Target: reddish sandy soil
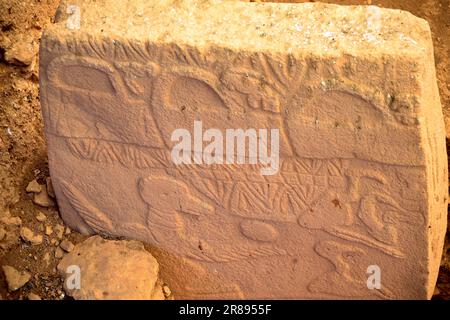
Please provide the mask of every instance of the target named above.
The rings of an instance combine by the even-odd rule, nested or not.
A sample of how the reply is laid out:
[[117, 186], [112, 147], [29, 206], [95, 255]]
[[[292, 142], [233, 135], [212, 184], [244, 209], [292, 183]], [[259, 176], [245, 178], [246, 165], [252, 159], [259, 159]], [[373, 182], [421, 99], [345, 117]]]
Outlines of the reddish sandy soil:
[[[51, 21], [58, 3], [58, 0], [0, 0], [0, 192], [0, 266], [10, 265], [19, 270], [28, 271], [33, 277], [24, 287], [14, 292], [8, 292], [3, 272], [0, 272], [0, 299], [26, 299], [31, 292], [37, 294], [44, 299], [64, 299], [61, 281], [56, 273], [55, 267], [59, 260], [54, 256], [59, 244], [64, 239], [78, 244], [85, 237], [75, 232], [65, 232], [61, 238], [54, 232], [49, 235], [44, 235], [43, 244], [34, 246], [27, 244], [20, 239], [19, 233], [20, 227], [1, 222], [1, 218], [9, 215], [21, 218], [22, 225], [43, 234], [47, 225], [55, 229], [58, 224], [63, 225], [57, 207], [44, 208], [34, 204], [31, 195], [25, 192], [26, 185], [34, 179], [43, 184], [48, 174], [48, 168], [38, 90], [37, 56], [31, 66], [19, 66], [7, 61], [4, 51], [13, 44], [20, 42], [33, 45], [36, 50], [42, 30]], [[343, 0], [325, 2], [345, 4], [375, 4], [384, 7], [403, 9], [427, 20], [430, 24], [433, 34], [437, 72], [442, 103], [446, 120], [447, 137], [450, 137], [450, 13], [450, 0], [400, 0], [396, 1], [386, 0], [373, 1]], [[439, 279], [434, 299], [450, 299], [450, 247], [447, 241], [443, 257]], [[46, 221], [39, 221], [35, 218], [39, 211], [47, 216]], [[1, 230], [5, 230], [6, 234], [2, 239]]]

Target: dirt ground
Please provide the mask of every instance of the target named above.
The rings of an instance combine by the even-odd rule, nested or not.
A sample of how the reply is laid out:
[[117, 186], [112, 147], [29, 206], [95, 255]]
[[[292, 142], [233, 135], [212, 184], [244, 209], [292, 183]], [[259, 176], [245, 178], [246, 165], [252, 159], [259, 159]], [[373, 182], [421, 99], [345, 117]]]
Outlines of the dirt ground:
[[[45, 207], [33, 204], [33, 194], [25, 191], [29, 182], [35, 179], [39, 183], [44, 185], [48, 176], [48, 167], [39, 98], [37, 51], [41, 32], [51, 21], [59, 0], [0, 0], [0, 241], [0, 266], [9, 265], [21, 271], [28, 271], [31, 275], [30, 281], [17, 291], [9, 292], [3, 272], [0, 271], [0, 299], [28, 299], [31, 292], [45, 299], [65, 299], [61, 281], [56, 272], [56, 267], [61, 255], [60, 242], [67, 240], [75, 244], [83, 240], [85, 237], [64, 227], [56, 206]], [[325, 2], [345, 4], [374, 4], [384, 7], [403, 9], [425, 19], [430, 23], [433, 34], [438, 81], [444, 113], [446, 119], [447, 137], [450, 136], [450, 0], [427, 0], [421, 1], [411, 0], [347, 1], [324, 1]], [[434, 299], [450, 299], [450, 248], [448, 235]], [[32, 246], [20, 238], [20, 227], [26, 227], [43, 235], [42, 244]], [[53, 233], [45, 232], [53, 228]], [[11, 217], [20, 217], [19, 221]]]

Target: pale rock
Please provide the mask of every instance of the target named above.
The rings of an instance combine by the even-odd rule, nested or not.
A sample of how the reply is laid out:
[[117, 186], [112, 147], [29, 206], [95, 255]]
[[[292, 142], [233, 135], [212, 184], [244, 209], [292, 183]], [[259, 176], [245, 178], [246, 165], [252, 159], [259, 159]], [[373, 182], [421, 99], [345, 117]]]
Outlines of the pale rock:
[[45, 228], [45, 233], [48, 237], [49, 236], [53, 233], [53, 229], [51, 225], [46, 225]]
[[38, 205], [39, 205], [43, 207], [49, 207], [54, 206], [54, 202], [49, 196], [47, 191], [47, 187], [44, 185], [42, 185], [42, 188], [41, 192], [34, 194], [33, 202]]
[[31, 193], [40, 193], [42, 190], [42, 185], [39, 184], [36, 179], [35, 179], [28, 183], [28, 184], [26, 188], [26, 192]]
[[169, 298], [171, 295], [172, 294], [170, 289], [167, 285], [163, 285], [162, 289], [164, 294], [166, 298]]
[[8, 287], [8, 290], [11, 292], [16, 291], [25, 285], [30, 279], [31, 278], [31, 274], [25, 271], [21, 272], [14, 268], [15, 267], [4, 265], [6, 266], [2, 266], [3, 271], [5, 276]]
[[11, 42], [11, 45], [7, 48], [5, 50], [4, 56], [6, 61], [11, 64], [19, 66], [29, 66], [34, 63], [37, 52], [37, 44], [34, 42], [32, 37], [20, 38], [16, 40]]
[[60, 225], [61, 224], [57, 224], [54, 229], [54, 232], [56, 233], [56, 237], [59, 239], [62, 239], [64, 234], [64, 226]]
[[20, 231], [20, 235], [23, 240], [33, 245], [38, 245], [42, 243], [43, 241], [43, 236], [39, 234], [34, 233], [32, 230], [27, 227], [22, 227]]
[[43, 299], [38, 295], [32, 292], [30, 294], [29, 292], [28, 299], [29, 300], [34, 301], [38, 301]]
[[90, 299], [101, 300], [117, 299], [122, 300], [134, 299], [143, 300], [148, 300], [154, 297], [160, 297], [155, 291], [158, 278], [159, 267], [155, 258], [143, 248], [142, 242], [123, 240], [117, 241], [109, 240], [105, 240], [98, 236], [93, 236], [81, 243], [76, 245], [72, 252], [65, 255], [65, 256], [58, 265], [58, 270], [64, 278], [70, 275], [66, 273], [67, 268], [72, 265], [79, 266], [81, 273], [81, 289], [71, 290], [65, 286], [66, 293], [78, 300]]
[[36, 216], [36, 220], [40, 222], [42, 222], [46, 221], [47, 218], [45, 214], [40, 211], [39, 211], [37, 215]]
[[60, 245], [61, 249], [62, 249], [67, 252], [71, 252], [73, 250], [74, 246], [75, 245], [71, 242], [67, 240], [62, 240], [64, 241], [61, 241]]
[[55, 250], [55, 258], [60, 259], [64, 256], [65, 252], [59, 247], [58, 246]]
[[[13, 85], [12, 84], [13, 89], [18, 91], [25, 92], [29, 91], [32, 87], [32, 85], [28, 79], [22, 78], [17, 78], [16, 80], [15, 78]], [[26, 190], [28, 192], [34, 192], [31, 190], [38, 188], [40, 189], [40, 187], [36, 180], [33, 181], [35, 182], [31, 181], [39, 186], [34, 186], [30, 185], [31, 183], [32, 182], [29, 183], [26, 189], [29, 189], [30, 189], [30, 191]], [[29, 185], [30, 188], [28, 188]]]

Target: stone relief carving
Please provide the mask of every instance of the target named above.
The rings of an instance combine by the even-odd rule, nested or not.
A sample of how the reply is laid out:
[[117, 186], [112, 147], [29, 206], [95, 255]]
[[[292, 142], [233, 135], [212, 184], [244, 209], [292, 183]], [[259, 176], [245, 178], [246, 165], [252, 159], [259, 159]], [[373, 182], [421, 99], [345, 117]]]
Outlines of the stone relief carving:
[[[402, 102], [388, 100], [388, 108], [384, 109], [349, 89], [346, 83], [316, 81], [314, 74], [322, 72], [294, 63], [289, 55], [286, 61], [277, 61], [264, 55], [249, 58], [235, 58], [243, 64], [223, 70], [204, 57], [192, 51], [170, 50], [178, 66], [167, 67], [152, 61], [147, 63], [123, 62], [130, 53], [119, 46], [115, 55], [119, 59], [111, 64], [102, 60], [106, 54], [101, 48], [93, 49], [102, 59], [65, 56], [53, 60], [48, 67], [49, 80], [52, 86], [48, 93], [49, 104], [62, 106], [48, 113], [53, 126], [50, 133], [63, 138], [70, 152], [77, 158], [110, 165], [142, 170], [136, 183], [138, 195], [147, 207], [144, 221], [115, 223], [82, 190], [66, 181], [60, 181], [62, 192], [72, 207], [94, 232], [135, 234], [163, 247], [168, 241], [185, 259], [207, 263], [228, 263], [274, 256], [296, 255], [276, 245], [281, 231], [275, 223], [284, 223], [313, 232], [325, 232], [336, 240], [317, 243], [314, 248], [317, 255], [330, 261], [335, 268], [311, 281], [307, 289], [312, 293], [340, 294], [340, 286], [349, 287], [352, 297], [366, 296], [363, 282], [357, 282], [351, 270], [353, 261], [376, 250], [395, 258], [404, 258], [404, 249], [399, 241], [398, 228], [404, 224], [415, 227], [425, 224], [421, 210], [404, 210], [404, 200], [399, 193], [383, 191], [390, 188], [389, 175], [402, 170], [399, 166], [367, 161], [368, 166], [378, 169], [365, 169], [360, 160], [332, 157], [325, 159], [302, 157], [302, 144], [312, 136], [305, 136], [304, 132], [313, 132], [320, 126], [335, 127], [339, 135], [356, 137], [352, 143], [358, 143], [357, 132], [363, 130], [380, 130], [379, 123], [390, 123], [394, 129], [400, 125], [415, 126], [416, 121], [397, 115], [401, 107], [392, 107]], [[218, 165], [210, 166], [174, 166], [170, 160], [170, 134], [176, 126], [187, 127], [196, 119], [206, 114], [204, 122], [211, 127], [245, 125], [248, 120], [263, 124], [278, 123], [287, 149], [278, 175], [264, 177], [257, 174], [257, 166]], [[223, 245], [218, 241], [202, 239], [193, 226], [209, 215], [225, 215], [237, 218], [237, 228], [245, 242]], [[323, 121], [327, 114], [316, 114], [313, 101], [326, 100], [346, 99], [354, 102], [354, 117]], [[169, 119], [180, 112], [185, 115], [182, 123], [172, 124]], [[294, 95], [297, 101], [306, 101], [301, 108], [290, 108]], [[312, 86], [305, 86], [299, 91], [300, 80], [308, 78]], [[327, 111], [342, 114], [338, 105], [329, 102], [334, 109]], [[132, 48], [145, 59], [149, 56], [138, 47]], [[98, 90], [91, 93], [89, 81], [95, 81]], [[72, 79], [68, 73], [85, 73], [82, 77]], [[391, 297], [390, 292], [379, 292], [381, 298]], [[236, 284], [229, 292], [241, 292]], [[79, 78], [90, 79], [87, 83], [77, 82]], [[192, 289], [203, 297], [209, 294]]]
[[[356, 246], [347, 244], [342, 242], [332, 241], [323, 241], [317, 243], [314, 248], [318, 255], [328, 260], [333, 266], [331, 270], [321, 275], [312, 281], [308, 286], [308, 290], [313, 293], [317, 293], [328, 294], [333, 296], [337, 296], [341, 298], [361, 298], [367, 296], [367, 279], [363, 270], [357, 270], [367, 265], [367, 263], [361, 263], [367, 255], [367, 251]], [[392, 299], [396, 296], [388, 289], [384, 285], [381, 290], [373, 290], [373, 293], [381, 299]], [[341, 290], [344, 286], [346, 290]]]

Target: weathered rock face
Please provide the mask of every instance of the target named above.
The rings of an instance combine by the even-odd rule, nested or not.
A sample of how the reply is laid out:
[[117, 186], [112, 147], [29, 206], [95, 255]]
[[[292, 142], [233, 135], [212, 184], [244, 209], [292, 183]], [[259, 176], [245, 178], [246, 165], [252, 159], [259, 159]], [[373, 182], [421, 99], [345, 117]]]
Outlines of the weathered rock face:
[[3, 272], [5, 276], [6, 281], [8, 285], [8, 290], [12, 292], [17, 290], [24, 286], [30, 279], [31, 277], [30, 273], [26, 272], [27, 271], [20, 272], [13, 267], [9, 266], [2, 266]]
[[[143, 240], [155, 246], [163, 277], [177, 298], [430, 298], [436, 280], [446, 226], [447, 188], [447, 167], [442, 116], [435, 76], [432, 45], [428, 23], [405, 12], [367, 7], [347, 7], [319, 4], [269, 4], [209, 1], [97, 1], [94, 6], [88, 1], [69, 1], [78, 7], [61, 6], [56, 24], [45, 31], [41, 44], [41, 93], [53, 186], [63, 217], [71, 227], [87, 233], [103, 232]], [[173, 131], [182, 127], [192, 132], [196, 119], [205, 129], [216, 128], [225, 135], [225, 129], [279, 129], [279, 170], [273, 175], [261, 175], [261, 164], [174, 164], [171, 150], [180, 141], [171, 141]], [[376, 280], [381, 274], [381, 290]]]
[[98, 236], [93, 236], [77, 246], [61, 260], [58, 266], [58, 270], [65, 279], [64, 286], [67, 293], [76, 299], [80, 300], [116, 300], [135, 299], [140, 300], [165, 299], [158, 277], [159, 265], [155, 258], [145, 250], [142, 244], [136, 241], [121, 241], [105, 240]]

